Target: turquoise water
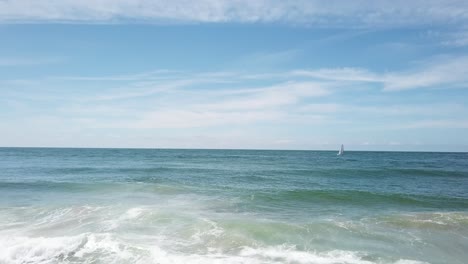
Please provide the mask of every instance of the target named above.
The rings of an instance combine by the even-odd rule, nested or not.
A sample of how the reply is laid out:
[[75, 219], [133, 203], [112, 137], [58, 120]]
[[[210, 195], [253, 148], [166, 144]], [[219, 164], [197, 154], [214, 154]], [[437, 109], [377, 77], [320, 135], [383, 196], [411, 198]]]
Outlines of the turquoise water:
[[336, 151], [178, 150], [91, 149], [0, 148], [0, 263], [297, 263], [466, 263], [468, 256], [468, 153], [346, 152], [344, 156], [336, 156]]

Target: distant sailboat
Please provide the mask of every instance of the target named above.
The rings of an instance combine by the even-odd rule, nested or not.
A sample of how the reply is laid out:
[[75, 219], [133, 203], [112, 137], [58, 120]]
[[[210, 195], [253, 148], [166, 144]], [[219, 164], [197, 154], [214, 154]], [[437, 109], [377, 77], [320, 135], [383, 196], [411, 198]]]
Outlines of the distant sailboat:
[[344, 153], [344, 145], [342, 144], [340, 149], [337, 155], [343, 155]]

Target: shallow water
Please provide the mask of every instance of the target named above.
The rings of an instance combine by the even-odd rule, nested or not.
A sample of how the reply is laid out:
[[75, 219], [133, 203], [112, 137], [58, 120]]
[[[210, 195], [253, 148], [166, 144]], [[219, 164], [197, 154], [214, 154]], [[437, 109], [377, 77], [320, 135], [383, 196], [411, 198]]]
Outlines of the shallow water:
[[0, 263], [324, 263], [466, 263], [468, 256], [468, 153], [347, 152], [338, 158], [336, 152], [318, 151], [192, 150], [80, 149], [0, 148]]

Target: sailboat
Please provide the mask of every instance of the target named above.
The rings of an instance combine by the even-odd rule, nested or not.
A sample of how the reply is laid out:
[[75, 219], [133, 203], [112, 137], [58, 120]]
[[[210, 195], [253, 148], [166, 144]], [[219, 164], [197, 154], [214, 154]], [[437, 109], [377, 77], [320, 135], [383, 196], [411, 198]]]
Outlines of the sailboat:
[[344, 153], [344, 145], [342, 144], [340, 149], [337, 155], [343, 155]]

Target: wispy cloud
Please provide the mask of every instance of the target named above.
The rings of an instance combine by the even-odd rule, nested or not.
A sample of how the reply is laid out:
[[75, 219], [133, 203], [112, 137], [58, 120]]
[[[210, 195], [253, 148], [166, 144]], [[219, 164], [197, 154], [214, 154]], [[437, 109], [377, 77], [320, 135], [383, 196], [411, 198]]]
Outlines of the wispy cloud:
[[108, 23], [126, 21], [132, 21], [152, 23], [191, 22], [207, 22], [211, 23], [226, 22], [239, 22], [243, 23], [262, 22], [281, 22], [322, 26], [359, 27], [391, 26], [432, 24], [444, 24], [465, 23], [468, 18], [466, 1], [460, 0], [451, 1], [425, 0], [403, 1], [397, 0], [371, 1], [373, 0], [354, 1], [332, 0], [328, 1], [310, 0], [279, 1], [275, 0], [207, 0], [194, 2], [183, 0], [87, 0], [80, 1], [68, 0], [57, 1], [35, 0], [5, 0], [0, 2], [0, 20], [11, 23], [18, 22], [50, 21], [67, 22]]
[[[143, 113], [136, 119], [111, 125], [115, 126], [145, 128], [182, 128], [230, 125], [238, 125], [257, 124], [265, 122], [282, 122], [298, 120], [293, 115], [293, 113], [289, 113], [284, 107], [291, 108], [299, 104], [300, 100], [313, 97], [321, 97], [331, 94], [329, 90], [315, 83], [301, 82], [288, 82], [270, 86], [263, 86], [256, 88], [240, 89], [240, 92], [234, 93], [223, 91], [198, 90], [195, 95], [193, 92], [183, 90], [173, 91], [169, 102], [162, 103]], [[318, 116], [311, 117], [316, 121]]]
[[394, 91], [411, 89], [440, 86], [449, 87], [463, 87], [468, 88], [468, 56], [463, 56], [461, 57], [455, 57], [445, 58], [424, 62], [422, 66], [415, 70], [407, 72], [395, 73], [384, 75], [384, 90], [389, 91]]
[[[57, 114], [82, 125], [81, 127], [135, 129], [174, 129], [231, 126], [240, 126], [266, 124], [341, 124], [343, 120], [339, 121], [338, 116], [353, 115], [355, 122], [367, 123], [369, 118], [408, 117], [418, 120], [427, 120], [434, 117], [445, 118], [468, 112], [464, 105], [438, 104], [410, 105], [412, 104], [359, 105], [334, 99], [329, 95], [340, 96], [340, 86], [349, 82], [378, 81], [383, 77], [363, 69], [341, 68], [339, 69], [320, 69], [316, 71], [296, 70], [271, 79], [272, 73], [259, 74], [265, 79], [275, 84], [259, 84], [252, 87], [243, 74], [238, 72], [208, 72], [179, 74], [176, 80], [165, 80], [145, 85], [139, 85], [153, 79], [152, 74], [134, 74], [132, 78], [108, 77], [96, 77], [96, 82], [100, 84], [104, 78], [113, 83], [120, 79], [125, 83], [123, 87], [107, 89], [106, 94], [102, 91], [84, 94], [78, 97], [62, 98], [64, 104], [57, 109]], [[85, 77], [68, 77], [64, 79], [58, 78], [49, 78], [49, 80], [62, 80], [68, 82], [93, 82]], [[407, 129], [429, 124], [418, 121], [404, 120], [407, 124], [401, 129]], [[310, 77], [311, 80], [293, 81], [296, 75]], [[154, 74], [159, 76], [172, 73], [155, 71]], [[454, 126], [455, 122], [439, 123]], [[390, 129], [396, 125], [389, 123]], [[128, 79], [133, 80], [128, 84]]]
[[290, 74], [294, 76], [301, 76], [343, 83], [350, 82], [376, 83], [381, 85], [384, 91], [399, 91], [423, 88], [444, 88], [457, 87], [468, 88], [468, 56], [464, 56], [456, 57], [451, 56], [447, 57], [439, 57], [415, 64], [412, 68], [402, 71], [386, 72], [382, 73], [374, 72], [366, 69], [354, 68], [340, 68], [309, 70], [300, 70], [292, 71]]
[[242, 97], [229, 98], [215, 103], [206, 104], [199, 106], [205, 109], [220, 110], [241, 110], [262, 109], [266, 109], [296, 104], [301, 98], [314, 97], [321, 97], [330, 94], [330, 90], [319, 84], [312, 82], [288, 82], [268, 87], [264, 87], [257, 89], [253, 89], [246, 91]]
[[[32, 135], [23, 137], [28, 138], [54, 136], [45, 141], [20, 142], [24, 144], [67, 145], [73, 142], [74, 146], [93, 146], [92, 142], [99, 142], [98, 146], [169, 147], [208, 147], [307, 148], [328, 142], [334, 146], [339, 135], [353, 134], [358, 142], [400, 142], [403, 146], [409, 139], [393, 137], [393, 133], [403, 133], [424, 129], [428, 131], [442, 129], [467, 129], [468, 108], [465, 103], [440, 100], [433, 102], [398, 102], [398, 89], [391, 94], [384, 92], [382, 88], [391, 83], [396, 76], [436, 71], [446, 72], [452, 64], [462, 63], [462, 58], [456, 63], [452, 59], [445, 58], [422, 62], [406, 72], [378, 73], [358, 68], [333, 68], [310, 70], [298, 70], [282, 73], [262, 72], [254, 73], [232, 72], [186, 72], [156, 71], [110, 76], [89, 76], [44, 77], [38, 86], [31, 87], [23, 82], [17, 83], [15, 87], [20, 89], [2, 90], [0, 100], [5, 103], [1, 117], [4, 125], [1, 130], [5, 139], [15, 139], [15, 131], [32, 131], [34, 127], [42, 127]], [[433, 85], [459, 83], [464, 79], [451, 77], [446, 80], [438, 79]], [[364, 101], [347, 100], [349, 91]], [[366, 97], [367, 89], [373, 89], [375, 93], [373, 98]], [[81, 89], [85, 87], [106, 87], [101, 89]], [[361, 87], [370, 84], [364, 93]]]
[[460, 31], [450, 34], [449, 38], [442, 42], [443, 45], [459, 47], [464, 47], [468, 46], [468, 29], [464, 29], [463, 31]]
[[382, 81], [382, 77], [375, 73], [370, 72], [369, 70], [358, 68], [344, 67], [346, 68], [333, 68], [313, 70], [296, 70], [289, 73], [293, 76], [299, 76], [308, 77], [327, 80], [338, 81], [365, 82], [378, 82]]
[[454, 48], [460, 48], [468, 46], [468, 29], [466, 25], [460, 27], [455, 27], [454, 29], [436, 30], [430, 29], [422, 36], [432, 42], [437, 42], [437, 44], [445, 47]]
[[[412, 89], [433, 88], [438, 89], [461, 88], [468, 88], [468, 56], [444, 56], [409, 64], [413, 66], [405, 70], [389, 72], [375, 72], [368, 69], [348, 67], [336, 68], [302, 69], [283, 72], [246, 72], [226, 71], [204, 72], [185, 72], [165, 70], [157, 70], [131, 74], [100, 76], [53, 76], [35, 80], [2, 80], [1, 82], [11, 88], [8, 93], [14, 96], [36, 100], [51, 98], [64, 98], [62, 84], [66, 83], [67, 87], [76, 87], [65, 94], [75, 94], [74, 101], [99, 103], [128, 100], [159, 98], [158, 105], [165, 105], [166, 100], [175, 100], [184, 106], [193, 105], [193, 110], [202, 111], [248, 110], [257, 109], [269, 109], [298, 104], [306, 98], [321, 97], [329, 95], [345, 88], [392, 92], [394, 93]], [[38, 89], [38, 86], [47, 87], [48, 93], [29, 95], [24, 89]], [[87, 93], [79, 87], [99, 88], [96, 93]], [[338, 109], [337, 105], [323, 104], [328, 112]]]

